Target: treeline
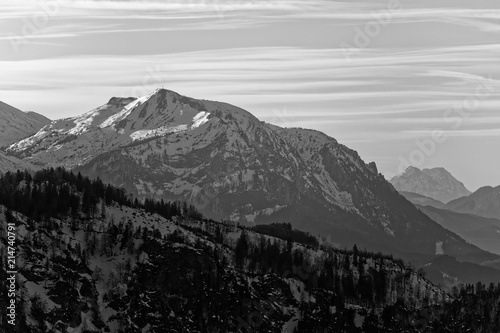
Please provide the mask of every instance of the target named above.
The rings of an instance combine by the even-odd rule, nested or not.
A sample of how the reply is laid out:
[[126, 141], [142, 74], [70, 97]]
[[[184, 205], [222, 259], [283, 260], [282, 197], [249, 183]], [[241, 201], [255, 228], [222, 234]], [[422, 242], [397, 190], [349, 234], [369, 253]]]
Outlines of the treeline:
[[41, 170], [33, 174], [26, 171], [8, 172], [0, 176], [0, 203], [10, 209], [21, 213], [32, 219], [38, 220], [68, 216], [84, 218], [95, 218], [99, 213], [104, 216], [106, 207], [113, 203], [132, 208], [144, 209], [149, 212], [158, 214], [169, 219], [176, 216], [199, 219], [203, 217], [193, 206], [186, 203], [177, 201], [173, 202], [156, 201], [148, 199], [143, 202], [133, 198], [122, 189], [103, 183], [99, 178], [92, 180], [87, 177], [83, 177], [80, 173], [75, 174], [60, 167]]
[[257, 225], [252, 228], [251, 229], [257, 232], [269, 235], [284, 240], [290, 240], [294, 242], [317, 248], [319, 245], [317, 238], [305, 232], [299, 230], [293, 229], [290, 223], [271, 223], [273, 224]]
[[400, 261], [375, 253], [359, 251], [355, 245], [352, 250], [345, 250], [330, 249], [326, 251], [311, 250], [301, 247], [294, 247], [290, 237], [285, 241], [273, 241], [269, 238], [261, 236], [256, 240], [249, 236], [248, 231], [243, 231], [237, 241], [235, 248], [235, 266], [252, 274], [264, 275], [269, 273], [288, 278], [292, 277], [302, 281], [308, 289], [313, 290], [317, 288], [333, 292], [335, 296], [335, 303], [342, 305], [347, 302], [355, 302], [362, 305], [371, 306], [380, 306], [395, 301], [390, 296], [396, 294], [410, 300], [409, 305], [415, 307], [437, 301], [440, 297], [436, 290], [432, 290], [430, 282], [426, 281], [423, 274]]
[[[98, 314], [96, 287], [99, 283], [108, 289], [101, 300], [117, 312], [105, 323], [96, 315], [93, 324], [103, 331], [107, 325], [119, 326], [119, 332], [139, 332], [149, 324], [152, 332], [275, 332], [291, 319], [292, 313], [284, 313], [283, 309], [293, 309], [299, 323], [296, 332], [341, 332], [345, 333], [380, 332], [499, 332], [500, 285], [469, 285], [452, 290], [452, 302], [446, 303], [437, 298], [440, 292], [418, 276], [412, 268], [381, 254], [362, 251], [355, 247], [343, 250], [314, 246], [319, 241], [296, 242], [308, 234], [291, 237], [291, 226], [283, 223], [260, 229], [260, 234], [253, 230], [207, 220], [178, 221], [171, 232], [162, 234], [156, 225], [139, 227], [134, 221], [145, 220], [147, 211], [161, 215], [184, 216], [197, 213], [189, 205], [182, 203], [167, 204], [150, 200], [141, 203], [130, 199], [123, 190], [113, 188], [107, 198], [111, 205], [115, 200], [113, 195], [125, 205], [145, 209], [116, 221], [111, 214], [95, 223], [71, 217], [71, 204], [62, 220], [26, 221], [27, 234], [19, 243], [24, 259], [19, 271], [27, 280], [46, 285], [49, 298], [60, 306], [49, 310], [38, 295], [19, 299], [19, 330], [28, 333], [47, 332], [49, 325], [52, 330], [67, 331], [82, 324], [81, 311], [91, 304]], [[80, 200], [77, 215], [84, 215], [81, 211], [84, 192], [98, 193], [95, 215], [101, 214], [99, 203], [106, 202], [107, 184], [100, 193], [99, 184], [80, 176], [56, 169], [33, 175], [13, 173], [0, 178], [1, 203], [8, 201], [4, 185], [10, 184], [13, 197], [18, 188], [22, 195], [28, 185], [43, 189], [55, 183], [55, 194], [64, 186]], [[115, 268], [105, 273], [97, 266], [90, 271], [90, 262], [99, 257], [105, 262], [115, 263]], [[29, 308], [29, 315], [39, 324], [35, 327], [27, 328], [24, 307]], [[2, 266], [0, 273], [3, 283], [0, 293], [1, 305], [4, 298], [6, 272]], [[82, 241], [77, 241], [73, 235], [80, 230], [84, 232]], [[128, 256], [126, 261], [112, 261], [112, 256]], [[17, 219], [15, 215], [6, 212], [6, 220]], [[235, 240], [233, 232], [242, 232]], [[55, 207], [50, 214], [60, 214]], [[12, 210], [16, 203], [9, 201]], [[72, 226], [65, 231], [64, 224]]]
[[480, 332], [500, 332], [500, 282], [496, 284], [491, 283], [487, 286], [479, 281], [474, 285], [468, 284], [453, 288], [452, 293], [454, 300], [450, 303], [445, 305], [443, 309], [435, 319], [434, 324], [436, 332], [459, 332], [463, 331]]
[[[382, 305], [398, 300], [393, 295], [403, 295], [408, 299], [411, 306], [415, 307], [436, 302], [443, 294], [425, 278], [424, 269], [416, 269], [391, 255], [360, 250], [355, 246], [351, 249], [339, 249], [320, 243], [318, 239], [311, 235], [292, 228], [289, 223], [277, 223], [247, 228], [242, 226], [226, 225], [211, 220], [195, 221], [182, 226], [201, 237], [234, 251], [234, 265], [241, 271], [251, 274], [260, 275], [273, 274], [286, 278], [300, 279], [308, 289], [323, 289], [334, 293], [336, 302], [340, 304], [351, 302], [367, 305]], [[241, 233], [234, 243], [226, 234], [236, 230]], [[175, 240], [182, 243], [182, 239]]]

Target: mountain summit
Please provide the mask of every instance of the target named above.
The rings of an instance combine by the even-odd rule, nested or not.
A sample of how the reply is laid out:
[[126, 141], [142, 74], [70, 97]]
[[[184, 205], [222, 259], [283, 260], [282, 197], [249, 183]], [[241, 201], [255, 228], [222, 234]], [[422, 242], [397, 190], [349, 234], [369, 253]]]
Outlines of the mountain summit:
[[164, 89], [159, 89], [144, 97], [138, 98], [112, 98], [108, 103], [81, 116], [54, 121], [34, 135], [10, 146], [7, 152], [25, 160], [46, 166], [64, 166], [91, 177], [100, 177], [103, 181], [126, 188], [128, 192], [140, 198], [152, 198], [165, 201], [182, 200], [193, 204], [207, 217], [248, 224], [287, 221], [297, 228], [327, 237], [333, 243], [349, 247], [354, 245], [401, 255], [410, 253], [425, 256], [435, 255], [438, 248], [440, 253], [480, 262], [498, 258], [467, 243], [458, 236], [440, 226], [418, 210], [392, 187], [377, 170], [374, 163], [365, 163], [357, 153], [321, 132], [298, 128], [287, 129], [264, 123], [245, 110], [226, 103], [195, 99]]
[[439, 201], [446, 204], [452, 200], [462, 197], [467, 196], [472, 193], [465, 187], [463, 183], [459, 181], [454, 177], [445, 169], [441, 167], [421, 170], [415, 167], [410, 166], [401, 174], [389, 180], [398, 191], [411, 192], [419, 194]]

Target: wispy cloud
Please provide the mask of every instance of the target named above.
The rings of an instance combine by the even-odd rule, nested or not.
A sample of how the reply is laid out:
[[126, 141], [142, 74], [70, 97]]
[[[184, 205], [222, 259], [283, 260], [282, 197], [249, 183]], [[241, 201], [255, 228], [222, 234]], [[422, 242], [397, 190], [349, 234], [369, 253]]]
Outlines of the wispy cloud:
[[[82, 113], [106, 102], [112, 96], [127, 96], [144, 94], [160, 86], [200, 98], [221, 100], [242, 106], [264, 120], [274, 119], [272, 110], [286, 108], [290, 124], [322, 130], [359, 150], [362, 156], [376, 156], [387, 169], [395, 166], [399, 155], [406, 155], [417, 139], [426, 138], [433, 129], [442, 129], [449, 134], [446, 151], [456, 151], [463, 140], [482, 140], [493, 147], [498, 140], [500, 97], [500, 46], [498, 39], [500, 20], [500, 4], [482, 0], [473, 2], [461, 0], [442, 2], [401, 0], [401, 5], [390, 13], [390, 19], [380, 33], [347, 62], [341, 42], [353, 43], [356, 34], [387, 11], [389, 0], [310, 1], [296, 0], [270, 1], [266, 0], [208, 0], [126, 1], [68, 0], [46, 1], [0, 1], [0, 99], [26, 110], [37, 110], [52, 118], [65, 117]], [[477, 87], [486, 80], [492, 90], [457, 130], [442, 118], [446, 111], [474, 96]], [[27, 37], [14, 53], [12, 35]], [[44, 14], [49, 19], [37, 29], [28, 26], [37, 16], [42, 23]], [[47, 4], [58, 4], [47, 14]], [[491, 157], [488, 164], [499, 163]]]

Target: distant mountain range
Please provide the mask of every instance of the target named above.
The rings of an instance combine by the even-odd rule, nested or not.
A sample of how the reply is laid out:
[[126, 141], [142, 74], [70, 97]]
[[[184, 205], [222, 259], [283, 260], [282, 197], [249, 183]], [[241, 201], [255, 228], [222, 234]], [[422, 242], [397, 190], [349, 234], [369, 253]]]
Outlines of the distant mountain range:
[[[282, 221], [290, 222], [296, 228], [321, 235], [339, 246], [367, 248], [371, 250], [389, 252], [404, 258], [425, 262], [437, 254], [446, 254], [464, 260], [480, 263], [497, 260], [498, 256], [482, 250], [442, 227], [419, 210], [395, 190], [378, 171], [375, 163], [365, 163], [357, 153], [321, 132], [298, 128], [282, 128], [262, 122], [245, 110], [226, 103], [193, 99], [165, 89], [159, 89], [141, 98], [113, 98], [107, 103], [81, 116], [54, 121], [33, 135], [10, 145], [6, 151], [9, 155], [40, 166], [50, 167], [63, 166], [124, 188], [135, 197], [163, 200], [184, 200], [193, 204], [207, 217], [238, 222], [245, 225]], [[456, 185], [444, 172], [431, 171], [427, 174], [450, 181], [465, 194], [466, 189]]]
[[425, 169], [421, 170], [415, 167], [410, 166], [401, 174], [394, 177], [390, 180], [391, 184], [400, 192], [412, 192], [440, 201], [440, 202], [447, 203], [453, 200], [465, 196], [467, 196], [472, 193], [465, 187], [463, 183], [459, 181], [454, 177], [444, 168], [439, 168]]
[[500, 219], [487, 218], [471, 214], [458, 213], [445, 209], [436, 208], [431, 206], [417, 206], [428, 216], [440, 224], [447, 229], [455, 232], [467, 241], [478, 246], [483, 249], [500, 255]]
[[399, 192], [407, 199], [411, 202], [416, 205], [423, 206], [429, 206], [437, 208], [444, 208], [447, 206], [443, 202], [433, 199], [417, 193], [402, 191]]
[[[447, 229], [455, 232], [469, 242], [476, 245], [485, 250], [500, 254], [500, 186], [498, 187], [484, 187], [469, 195], [453, 200], [446, 204], [442, 202], [418, 193], [403, 191], [399, 192], [414, 204], [428, 216]], [[411, 169], [407, 174], [412, 173]]]
[[478, 215], [483, 217], [500, 219], [500, 186], [495, 187], [487, 186], [479, 189], [467, 197], [463, 197], [452, 201], [447, 204], [447, 208], [454, 211]]

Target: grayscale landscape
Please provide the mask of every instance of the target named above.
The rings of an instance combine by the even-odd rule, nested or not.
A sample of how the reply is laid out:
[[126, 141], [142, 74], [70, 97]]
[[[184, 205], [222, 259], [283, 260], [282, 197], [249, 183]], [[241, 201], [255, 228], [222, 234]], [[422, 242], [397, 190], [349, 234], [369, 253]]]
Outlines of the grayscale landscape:
[[0, 3], [0, 332], [45, 333], [277, 332], [281, 333], [500, 332], [500, 66], [500, 4], [493, 1], [341, 1], [125, 0], [37, 0]]

